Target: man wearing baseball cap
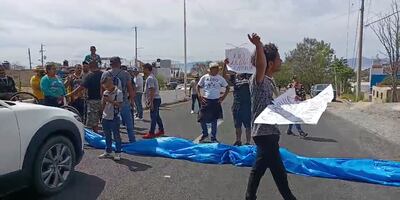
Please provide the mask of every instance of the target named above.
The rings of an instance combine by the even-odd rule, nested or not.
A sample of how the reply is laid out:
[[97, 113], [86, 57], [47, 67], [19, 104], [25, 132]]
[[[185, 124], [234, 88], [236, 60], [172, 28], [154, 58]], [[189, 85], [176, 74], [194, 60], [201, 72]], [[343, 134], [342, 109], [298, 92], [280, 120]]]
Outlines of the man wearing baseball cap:
[[[208, 137], [208, 132], [207, 123], [211, 123], [211, 142], [215, 142], [218, 143], [217, 136], [217, 120], [222, 119], [223, 115], [221, 104], [228, 94], [229, 92], [229, 87], [227, 81], [223, 77], [219, 75], [219, 65], [216, 63], [210, 63], [209, 68], [209, 73], [201, 77], [198, 83], [197, 88], [199, 98], [202, 104], [200, 109], [198, 122], [200, 122], [202, 130], [202, 136], [199, 141], [201, 143], [205, 141]], [[221, 97], [221, 90], [222, 86], [226, 88], [225, 93]], [[201, 91], [202, 88], [203, 94]]]

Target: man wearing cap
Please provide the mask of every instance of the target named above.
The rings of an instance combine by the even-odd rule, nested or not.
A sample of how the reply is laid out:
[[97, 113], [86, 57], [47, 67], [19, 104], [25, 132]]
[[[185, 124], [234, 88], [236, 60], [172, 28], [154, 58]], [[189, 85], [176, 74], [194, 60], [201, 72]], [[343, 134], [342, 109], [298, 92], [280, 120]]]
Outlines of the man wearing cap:
[[0, 99], [7, 100], [9, 100], [12, 95], [17, 92], [15, 82], [12, 77], [6, 75], [5, 69], [6, 68], [0, 65]]
[[[218, 142], [217, 137], [217, 120], [222, 119], [223, 115], [221, 104], [228, 94], [229, 92], [229, 87], [227, 81], [223, 77], [219, 75], [219, 67], [217, 63], [210, 63], [209, 68], [209, 73], [201, 77], [197, 86], [198, 95], [200, 100], [202, 104], [200, 109], [198, 122], [200, 122], [202, 130], [202, 135], [199, 142], [204, 142], [208, 137], [208, 132], [207, 123], [211, 123], [211, 142]], [[222, 86], [226, 88], [226, 89], [222, 97], [220, 94]], [[204, 94], [200, 93], [203, 88]]]
[[40, 84], [41, 78], [45, 75], [45, 71], [43, 67], [41, 66], [37, 66], [34, 70], [34, 71], [36, 74], [35, 75], [31, 77], [30, 83], [34, 96], [38, 99], [40, 104], [43, 104], [44, 102], [44, 95], [42, 91], [41, 92]]
[[97, 62], [98, 66], [101, 67], [101, 63], [102, 64], [100, 56], [97, 54], [96, 53], [96, 48], [95, 46], [91, 46], [90, 49], [91, 53], [85, 57], [84, 62], [85, 60], [88, 64], [89, 63], [93, 61]]
[[136, 113], [135, 120], [142, 120], [143, 118], [143, 108], [142, 104], [143, 86], [143, 79], [142, 75], [140, 75], [138, 68], [134, 67], [133, 67], [129, 69], [128, 70], [133, 78], [133, 81], [135, 85], [136, 92], [135, 101], [136, 109]]
[[133, 86], [131, 79], [131, 75], [126, 71], [121, 69], [121, 61], [119, 57], [112, 57], [110, 60], [110, 65], [112, 69], [103, 73], [101, 80], [103, 80], [107, 77], [112, 77], [114, 83], [117, 87], [121, 86], [121, 90], [123, 94], [123, 102], [120, 107], [121, 111], [122, 122], [126, 125], [129, 141], [131, 143], [136, 141], [135, 137], [134, 128], [134, 123], [132, 115], [132, 107], [134, 104], [135, 93], [135, 89]]

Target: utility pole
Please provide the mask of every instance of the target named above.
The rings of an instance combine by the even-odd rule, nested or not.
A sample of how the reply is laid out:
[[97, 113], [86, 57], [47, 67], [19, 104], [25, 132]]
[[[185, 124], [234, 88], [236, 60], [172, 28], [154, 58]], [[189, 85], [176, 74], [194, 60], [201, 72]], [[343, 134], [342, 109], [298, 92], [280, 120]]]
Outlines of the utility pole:
[[137, 67], [138, 67], [137, 61], [138, 63], [137, 58], [137, 49], [138, 51], [137, 44], [137, 26], [134, 27], [135, 35], [135, 60], [134, 64], [135, 62], [134, 66]]
[[28, 48], [29, 64], [30, 68], [31, 71], [32, 69], [32, 64], [31, 57], [30, 48]]
[[360, 19], [360, 26], [359, 45], [358, 50], [359, 48], [358, 55], [358, 62], [357, 75], [357, 79], [356, 96], [356, 101], [358, 102], [360, 98], [361, 90], [361, 79], [362, 61], [362, 56], [363, 38], [364, 19], [364, 0], [361, 0]]
[[187, 47], [186, 30], [186, 0], [184, 0], [184, 85], [185, 97], [187, 94]]
[[44, 51], [44, 46], [45, 45], [41, 44], [41, 48], [39, 52], [41, 53], [41, 62], [43, 68], [44, 66], [44, 53], [45, 49]]

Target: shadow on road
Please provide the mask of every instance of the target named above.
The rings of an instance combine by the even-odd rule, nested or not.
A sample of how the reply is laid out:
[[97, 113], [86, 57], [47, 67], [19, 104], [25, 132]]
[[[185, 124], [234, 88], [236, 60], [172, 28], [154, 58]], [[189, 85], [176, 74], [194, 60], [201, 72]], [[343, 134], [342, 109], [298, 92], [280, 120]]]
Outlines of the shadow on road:
[[48, 197], [40, 197], [36, 194], [30, 189], [26, 189], [10, 195], [4, 198], [6, 200], [29, 199], [52, 200], [78, 200], [82, 199], [87, 200], [96, 200], [99, 196], [103, 190], [105, 186], [105, 181], [96, 176], [91, 175], [80, 172], [74, 172], [74, 176], [69, 185], [65, 188], [59, 193], [55, 195]]
[[148, 129], [149, 128], [144, 128], [135, 126], [134, 129], [137, 131], [144, 131]]
[[152, 166], [145, 164], [129, 160], [130, 159], [121, 158], [121, 160], [120, 161], [116, 161], [116, 163], [127, 166], [128, 167], [130, 171], [136, 172], [145, 171], [148, 169], [152, 168]]
[[333, 143], [337, 143], [337, 140], [327, 138], [313, 137], [306, 137], [302, 139], [316, 142], [325, 142], [330, 143], [328, 142]]
[[150, 123], [152, 121], [145, 119], [143, 119], [142, 122], [146, 123]]

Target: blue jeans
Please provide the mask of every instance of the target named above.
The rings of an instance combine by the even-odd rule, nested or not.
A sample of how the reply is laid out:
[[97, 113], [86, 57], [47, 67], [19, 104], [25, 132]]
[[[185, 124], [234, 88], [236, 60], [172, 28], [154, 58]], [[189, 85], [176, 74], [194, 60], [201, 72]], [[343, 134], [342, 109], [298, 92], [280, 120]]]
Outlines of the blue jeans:
[[136, 141], [135, 137], [134, 128], [134, 123], [131, 110], [131, 106], [129, 102], [130, 101], [124, 101], [121, 106], [121, 115], [123, 123], [126, 125], [127, 132], [130, 144], [131, 143]]
[[[294, 125], [298, 131], [299, 132], [303, 132], [303, 131], [300, 124], [295, 124]], [[289, 124], [289, 126], [288, 131], [292, 131], [293, 125], [293, 124]]]
[[155, 132], [156, 125], [158, 125], [159, 131], [164, 131], [164, 128], [162, 120], [159, 113], [159, 109], [161, 104], [161, 99], [154, 99], [153, 102], [153, 108], [150, 112], [151, 121], [151, 125], [149, 133], [152, 134], [156, 133]]
[[[215, 120], [211, 122], [211, 131], [212, 139], [216, 139], [217, 131], [217, 119], [215, 119]], [[200, 122], [202, 130], [203, 137], [204, 136], [208, 136], [208, 132], [207, 123], [203, 122]]]
[[197, 100], [199, 110], [201, 107], [200, 101], [198, 95], [196, 94], [192, 94], [192, 103], [191, 110], [194, 111], [195, 109], [195, 104]]
[[144, 93], [136, 93], [135, 99], [136, 109], [137, 112], [136, 117], [141, 118], [143, 118], [143, 113], [142, 98], [142, 94]]
[[109, 120], [103, 119], [102, 122], [103, 131], [105, 136], [106, 144], [106, 151], [107, 153], [111, 153], [112, 151], [112, 135], [113, 135], [115, 142], [116, 146], [115, 144], [116, 149], [115, 151], [116, 153], [120, 153], [121, 151], [121, 139], [119, 130], [120, 124], [120, 120], [117, 116], [114, 120]]

